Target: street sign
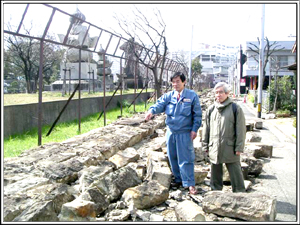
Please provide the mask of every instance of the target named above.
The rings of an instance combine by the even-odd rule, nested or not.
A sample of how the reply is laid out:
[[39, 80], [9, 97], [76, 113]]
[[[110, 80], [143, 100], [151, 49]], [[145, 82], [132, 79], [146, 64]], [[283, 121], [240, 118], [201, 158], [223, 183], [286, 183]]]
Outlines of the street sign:
[[241, 78], [240, 81], [240, 86], [246, 86], [246, 78]]

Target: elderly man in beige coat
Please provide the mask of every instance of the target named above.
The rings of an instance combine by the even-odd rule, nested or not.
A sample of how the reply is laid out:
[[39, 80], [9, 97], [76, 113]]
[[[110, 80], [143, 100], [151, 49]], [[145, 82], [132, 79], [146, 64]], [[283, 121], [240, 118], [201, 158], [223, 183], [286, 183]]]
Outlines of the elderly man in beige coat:
[[[210, 182], [211, 190], [222, 190], [223, 186], [223, 164], [224, 162], [229, 173], [233, 193], [234, 192], [245, 192], [244, 180], [240, 162], [240, 153], [243, 152], [245, 144], [246, 132], [245, 117], [243, 111], [240, 106], [233, 102], [229, 96], [229, 89], [227, 84], [223, 82], [219, 82], [214, 88], [215, 98], [214, 104], [209, 107], [205, 115], [205, 120], [203, 120], [203, 151], [205, 151], [209, 154], [209, 158], [211, 163], [211, 177]], [[231, 104], [235, 104], [236, 110], [235, 113]]]

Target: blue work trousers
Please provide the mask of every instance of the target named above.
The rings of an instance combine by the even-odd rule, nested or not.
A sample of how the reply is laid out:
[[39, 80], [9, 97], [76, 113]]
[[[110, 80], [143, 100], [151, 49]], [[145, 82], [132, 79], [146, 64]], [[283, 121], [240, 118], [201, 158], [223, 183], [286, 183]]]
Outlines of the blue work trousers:
[[194, 166], [195, 154], [193, 146], [193, 142], [190, 136], [190, 132], [182, 133], [173, 133], [168, 129], [166, 133], [167, 155], [168, 153], [169, 163], [170, 163], [172, 172], [175, 178], [175, 182], [182, 182], [183, 187], [195, 186], [194, 170]]

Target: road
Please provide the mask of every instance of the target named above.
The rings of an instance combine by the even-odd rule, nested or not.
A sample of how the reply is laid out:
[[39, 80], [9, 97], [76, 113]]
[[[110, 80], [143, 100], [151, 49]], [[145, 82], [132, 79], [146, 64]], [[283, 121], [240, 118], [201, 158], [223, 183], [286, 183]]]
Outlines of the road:
[[[260, 191], [266, 193], [275, 197], [277, 201], [277, 206], [276, 204], [277, 211], [276, 222], [299, 222], [299, 215], [297, 211], [298, 198], [297, 181], [297, 164], [296, 143], [293, 143], [284, 137], [283, 133], [281, 132], [272, 125], [272, 120], [263, 120], [263, 129], [258, 130], [254, 129], [260, 134], [262, 138], [261, 142], [273, 145], [273, 156], [270, 158], [263, 158], [264, 162], [263, 171], [257, 178], [258, 183], [253, 186], [256, 191]], [[236, 102], [241, 106], [245, 114], [246, 120], [258, 119], [257, 114], [251, 107], [241, 101]]]

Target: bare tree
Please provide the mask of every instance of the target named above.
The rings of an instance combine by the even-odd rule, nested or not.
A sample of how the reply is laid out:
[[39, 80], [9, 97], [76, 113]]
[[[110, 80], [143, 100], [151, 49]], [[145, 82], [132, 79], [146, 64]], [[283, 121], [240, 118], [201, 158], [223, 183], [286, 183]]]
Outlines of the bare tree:
[[[17, 68], [22, 72], [24, 76], [26, 81], [27, 93], [32, 93], [37, 91], [37, 87], [39, 76], [39, 60], [40, 42], [32, 38], [26, 38], [18, 37], [14, 35], [5, 35], [4, 38], [7, 50], [8, 53], [9, 51], [10, 57], [5, 58], [11, 60], [7, 63], [9, 63]], [[58, 64], [62, 58], [63, 52], [52, 44], [50, 43], [45, 43], [44, 48], [43, 55], [44, 59], [43, 68], [43, 73], [46, 73], [54, 69], [54, 66]], [[32, 22], [30, 28], [24, 28], [27, 35], [30, 35], [32, 27]], [[10, 31], [11, 29], [10, 25], [8, 22], [7, 26]], [[49, 38], [49, 34], [47, 37]]]
[[165, 33], [166, 27], [161, 15], [160, 11], [156, 8], [153, 12], [155, 16], [156, 23], [148, 19], [135, 5], [135, 10], [132, 11], [134, 16], [134, 21], [132, 22], [125, 18], [120, 19], [118, 16], [114, 15], [114, 18], [117, 20], [120, 27], [130, 38], [135, 49], [139, 48], [140, 44], [142, 48], [143, 54], [138, 53], [138, 51], [134, 51], [135, 56], [141, 64], [152, 71], [153, 75], [156, 98], [161, 95], [161, 87], [163, 79], [163, 70], [159, 68], [164, 68], [166, 62], [166, 58], [168, 51]]
[[[270, 56], [275, 52], [285, 49], [284, 47], [279, 48], [280, 46], [277, 41], [275, 41], [272, 43], [271, 44], [267, 37], [266, 36], [265, 41], [266, 39], [266, 44], [264, 48], [264, 53], [265, 51], [263, 62], [264, 62], [263, 73], [263, 83], [265, 83], [266, 68], [267, 64], [269, 61]], [[249, 56], [252, 58], [258, 63], [259, 63], [259, 52], [260, 40], [258, 37], [258, 47], [257, 45], [253, 43], [248, 43], [250, 44], [249, 49], [255, 53], [255, 54]]]
[[179, 63], [182, 67], [184, 69], [182, 69], [183, 71], [182, 72], [187, 76], [189, 72], [189, 55], [187, 54], [182, 50], [181, 51], [177, 53], [175, 57], [175, 61]]
[[[191, 89], [196, 87], [199, 91], [200, 87], [200, 82], [204, 80], [204, 75], [201, 75], [202, 65], [200, 64], [199, 57], [197, 57], [192, 60], [192, 64], [191, 73], [192, 82], [191, 82], [193, 87], [190, 87]], [[189, 53], [185, 53], [184, 51], [180, 51], [176, 56], [176, 58], [175, 60], [181, 65], [183, 69], [182, 69], [183, 71], [186, 75], [188, 78], [189, 70]], [[189, 78], [187, 79], [188, 81], [189, 79]], [[190, 83], [189, 81], [187, 82]]]

